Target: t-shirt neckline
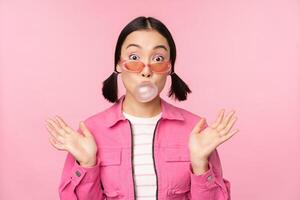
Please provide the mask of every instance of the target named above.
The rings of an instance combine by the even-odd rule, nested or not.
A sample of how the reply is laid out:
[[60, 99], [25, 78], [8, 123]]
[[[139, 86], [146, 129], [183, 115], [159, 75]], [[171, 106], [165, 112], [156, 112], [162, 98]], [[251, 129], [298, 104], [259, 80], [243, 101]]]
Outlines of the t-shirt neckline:
[[161, 117], [162, 113], [161, 111], [159, 114], [158, 114], [152, 117], [140, 117], [134, 116], [123, 111], [123, 113], [125, 117], [135, 121], [143, 122], [156, 121]]

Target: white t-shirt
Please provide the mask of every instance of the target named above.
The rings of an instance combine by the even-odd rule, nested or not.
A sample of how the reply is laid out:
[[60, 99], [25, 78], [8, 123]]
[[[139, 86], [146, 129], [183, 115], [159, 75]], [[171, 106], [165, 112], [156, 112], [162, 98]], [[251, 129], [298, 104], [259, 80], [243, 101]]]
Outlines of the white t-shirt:
[[156, 200], [156, 178], [152, 154], [152, 146], [154, 130], [157, 122], [160, 118], [162, 113], [150, 118], [138, 117], [131, 115], [127, 113], [123, 112], [123, 115], [130, 121], [132, 125], [133, 137], [133, 162], [134, 172], [135, 186], [137, 199], [142, 200]]

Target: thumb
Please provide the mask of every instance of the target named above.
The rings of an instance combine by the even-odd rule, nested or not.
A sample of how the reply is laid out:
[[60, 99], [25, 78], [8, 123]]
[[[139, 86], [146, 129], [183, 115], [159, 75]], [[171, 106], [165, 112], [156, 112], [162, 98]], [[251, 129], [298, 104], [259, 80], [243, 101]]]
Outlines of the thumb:
[[201, 118], [199, 122], [198, 122], [194, 128], [193, 132], [198, 133], [200, 133], [205, 126], [206, 123], [206, 119], [205, 118]]
[[81, 121], [79, 127], [80, 125], [80, 128], [84, 136], [91, 136], [91, 134], [89, 130], [84, 123], [84, 122]]

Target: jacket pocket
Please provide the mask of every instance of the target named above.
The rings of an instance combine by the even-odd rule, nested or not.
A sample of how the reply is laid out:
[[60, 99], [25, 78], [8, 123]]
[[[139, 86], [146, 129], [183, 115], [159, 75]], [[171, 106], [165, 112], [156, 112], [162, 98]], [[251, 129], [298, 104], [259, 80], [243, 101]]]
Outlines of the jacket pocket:
[[190, 191], [190, 184], [182, 184], [184, 185], [180, 185], [173, 187], [175, 188], [170, 187], [167, 191], [167, 193], [168, 199], [173, 200], [187, 200], [189, 199]]
[[189, 199], [190, 187], [189, 185], [185, 185], [187, 186], [185, 187], [174, 189], [170, 189], [167, 191], [168, 197], [171, 200], [187, 200]]
[[102, 183], [104, 195], [106, 196], [106, 199], [117, 199], [121, 196], [120, 191], [120, 180], [122, 180], [121, 176], [122, 152], [122, 148], [104, 147], [103, 147], [99, 149], [100, 169], [101, 185]]
[[167, 146], [169, 147], [165, 147], [164, 154], [165, 168], [164, 168], [166, 176], [168, 183], [168, 189], [167, 194], [170, 199], [175, 200], [177, 199], [180, 200], [188, 199], [188, 197], [190, 190], [190, 173], [189, 168], [190, 162], [189, 151], [187, 147], [183, 146]]
[[103, 192], [107, 200], [111, 200], [115, 199], [115, 200], [119, 199], [120, 195], [118, 191], [112, 191], [110, 192], [106, 190], [103, 191]]
[[171, 147], [165, 147], [165, 151], [164, 160], [167, 162], [189, 162], [190, 160], [189, 156], [189, 152], [187, 148], [183, 146], [173, 146]]
[[119, 165], [121, 164], [121, 157], [122, 149], [120, 148], [100, 148], [100, 166], [104, 166]]

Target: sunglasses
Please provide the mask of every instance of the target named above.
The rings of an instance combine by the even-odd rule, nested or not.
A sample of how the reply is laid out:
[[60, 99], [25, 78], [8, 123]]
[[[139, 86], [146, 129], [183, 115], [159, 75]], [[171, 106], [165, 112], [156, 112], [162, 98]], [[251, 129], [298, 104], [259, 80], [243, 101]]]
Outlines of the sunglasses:
[[[121, 67], [126, 71], [135, 73], [139, 73], [143, 70], [146, 65], [146, 64], [140, 61], [128, 60], [121, 59], [120, 64]], [[171, 64], [170, 60], [161, 62], [153, 63], [149, 63], [148, 65], [152, 72], [160, 74], [163, 74], [169, 72], [171, 69]]]

